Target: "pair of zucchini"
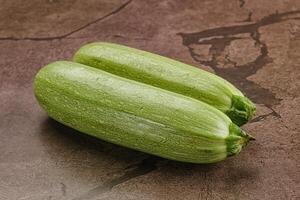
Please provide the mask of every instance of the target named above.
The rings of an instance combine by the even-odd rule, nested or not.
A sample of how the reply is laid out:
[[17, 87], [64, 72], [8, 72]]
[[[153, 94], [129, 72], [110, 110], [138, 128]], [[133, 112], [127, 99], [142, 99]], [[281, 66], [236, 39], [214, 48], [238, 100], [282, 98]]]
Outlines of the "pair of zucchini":
[[35, 77], [34, 86], [35, 95], [39, 103], [53, 119], [73, 128], [106, 141], [173, 160], [196, 163], [210, 163], [220, 161], [229, 156], [239, 153], [246, 144], [252, 138], [237, 126], [245, 123], [255, 114], [255, 105], [231, 84], [218, 76], [177, 61], [147, 52], [111, 43], [93, 43], [81, 47], [74, 57], [74, 62], [60, 61], [52, 63], [41, 69]]

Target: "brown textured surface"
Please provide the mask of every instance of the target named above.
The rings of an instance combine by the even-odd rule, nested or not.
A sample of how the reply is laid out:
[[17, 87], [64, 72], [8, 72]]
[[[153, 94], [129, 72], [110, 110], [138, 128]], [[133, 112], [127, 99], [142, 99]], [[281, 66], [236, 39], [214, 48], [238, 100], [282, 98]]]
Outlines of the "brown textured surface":
[[[300, 0], [274, 1], [247, 0], [213, 1], [186, 1], [162, 0], [158, 1], [118, 0], [92, 1], [74, 0], [68, 1], [48, 0], [23, 2], [24, 1], [1, 1], [0, 14], [0, 165], [0, 199], [40, 200], [73, 199], [119, 199], [144, 200], [161, 199], [165, 200], [184, 199], [190, 200], [205, 199], [213, 200], [232, 199], [300, 199], [300, 78]], [[49, 119], [37, 104], [33, 96], [31, 85], [34, 76], [43, 65], [56, 60], [70, 59], [75, 50], [85, 43], [98, 40], [109, 41], [124, 44], [165, 55], [216, 73], [224, 77], [236, 85], [258, 104], [258, 116], [243, 128], [258, 139], [249, 145], [240, 155], [214, 165], [195, 165], [173, 162], [108, 144], [80, 134]]]

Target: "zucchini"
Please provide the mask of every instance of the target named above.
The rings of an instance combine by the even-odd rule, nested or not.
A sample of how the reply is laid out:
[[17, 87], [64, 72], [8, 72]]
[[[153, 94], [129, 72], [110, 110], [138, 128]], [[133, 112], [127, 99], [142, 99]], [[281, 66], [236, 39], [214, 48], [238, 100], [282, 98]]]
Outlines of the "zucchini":
[[171, 91], [200, 100], [215, 107], [226, 114], [238, 125], [243, 125], [252, 118], [255, 113], [255, 105], [236, 88], [227, 81], [216, 75], [180, 62], [165, 57], [140, 50], [120, 45], [109, 43], [99, 42], [85, 45], [76, 52], [73, 59], [76, 62], [98, 68], [114, 74], [158, 87]]
[[144, 152], [173, 160], [195, 163], [211, 163], [223, 160], [229, 156], [239, 153], [251, 138], [228, 118], [224, 113], [205, 103], [192, 98], [118, 76], [89, 66], [67, 61], [57, 61], [46, 66], [39, 71], [34, 80], [34, 93], [39, 103], [49, 116], [65, 125], [90, 135], [112, 143]]

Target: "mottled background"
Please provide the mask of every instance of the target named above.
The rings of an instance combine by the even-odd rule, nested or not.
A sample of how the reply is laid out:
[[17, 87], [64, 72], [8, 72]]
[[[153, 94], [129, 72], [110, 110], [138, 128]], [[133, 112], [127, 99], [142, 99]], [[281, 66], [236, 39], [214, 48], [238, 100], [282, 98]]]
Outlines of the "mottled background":
[[[0, 0], [0, 199], [19, 200], [97, 199], [106, 200], [116, 199], [145, 200], [192, 200], [270, 199], [274, 200], [289, 199], [300, 200], [300, 65], [300, 0], [294, 0], [165, 0], [151, 1], [133, 0], [89, 0], [33, 0], [29, 1], [15, 0]], [[45, 112], [37, 105], [32, 92], [33, 77], [42, 66], [55, 60], [70, 59], [73, 53], [83, 44], [98, 40], [116, 42], [174, 58], [220, 75], [235, 84], [257, 104], [258, 110], [257, 117], [243, 128], [257, 138], [239, 155], [217, 164], [205, 165], [184, 164], [162, 159], [106, 143], [83, 135], [48, 118]]]

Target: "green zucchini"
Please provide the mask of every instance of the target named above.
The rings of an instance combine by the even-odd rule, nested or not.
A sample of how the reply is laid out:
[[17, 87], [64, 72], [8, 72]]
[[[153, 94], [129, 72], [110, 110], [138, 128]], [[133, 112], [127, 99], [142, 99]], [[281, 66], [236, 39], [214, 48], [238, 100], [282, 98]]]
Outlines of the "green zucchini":
[[76, 62], [98, 68], [117, 75], [158, 87], [200, 100], [213, 106], [225, 113], [238, 125], [243, 125], [252, 118], [255, 113], [255, 105], [236, 88], [227, 81], [216, 75], [180, 62], [161, 56], [140, 50], [120, 45], [109, 43], [99, 42], [85, 45], [78, 50], [72, 59]]
[[46, 66], [39, 71], [34, 80], [34, 93], [39, 103], [48, 114], [52, 118], [68, 126], [85, 133], [112, 143], [173, 160], [196, 163], [213, 163], [224, 159], [229, 156], [239, 153], [251, 138], [228, 118], [224, 113], [205, 103], [192, 98], [118, 76], [95, 68], [80, 64], [66, 61], [58, 61]]

